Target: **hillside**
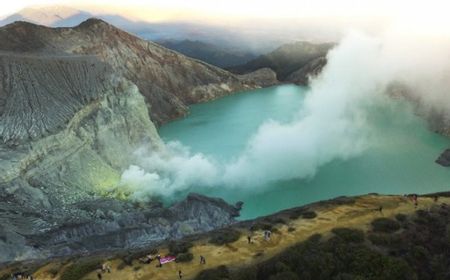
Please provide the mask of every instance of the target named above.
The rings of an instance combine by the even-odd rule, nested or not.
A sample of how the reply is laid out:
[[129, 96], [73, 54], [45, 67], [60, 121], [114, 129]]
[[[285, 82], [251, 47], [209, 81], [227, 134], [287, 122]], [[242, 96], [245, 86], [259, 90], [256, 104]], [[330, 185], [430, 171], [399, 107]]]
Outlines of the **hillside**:
[[216, 45], [197, 40], [189, 40], [175, 41], [163, 41], [157, 42], [160, 44], [170, 49], [174, 50], [183, 54], [190, 57], [195, 58], [216, 66], [223, 68], [229, 67], [242, 64], [247, 62], [255, 58], [256, 56], [250, 53], [237, 50], [222, 48]]
[[[259, 57], [244, 64], [229, 68], [232, 72], [241, 74], [251, 72], [261, 68], [269, 68], [276, 72], [278, 80], [283, 81], [290, 81], [289, 76], [298, 70], [317, 59], [325, 57], [327, 53], [335, 44], [329, 43], [317, 44], [301, 41], [298, 42], [287, 44], [281, 46], [275, 50], [267, 54], [259, 56]], [[297, 77], [296, 80], [300, 80], [305, 79], [305, 77]], [[305, 71], [302, 72], [304, 75]]]
[[[26, 271], [41, 279], [95, 279], [99, 267], [105, 262], [111, 266], [111, 273], [103, 273], [103, 279], [175, 279], [181, 269], [185, 279], [256, 279], [421, 279], [446, 279], [450, 272], [448, 269], [449, 251], [448, 235], [449, 209], [447, 205], [450, 201], [448, 194], [439, 194], [419, 197], [417, 209], [409, 197], [376, 195], [372, 194], [356, 197], [342, 197], [280, 212], [270, 216], [236, 224], [231, 227], [210, 233], [192, 236], [181, 241], [168, 243], [155, 247], [144, 248], [131, 252], [118, 252], [74, 259], [51, 260], [46, 262], [30, 264], [13, 264], [2, 270], [4, 274], [16, 271]], [[165, 264], [160, 268], [156, 267], [156, 259], [149, 264], [142, 263], [139, 259], [149, 254], [176, 255], [180, 261]], [[271, 238], [266, 240], [263, 233], [268, 230], [272, 231]], [[206, 264], [199, 264], [199, 256], [205, 257]], [[251, 237], [250, 244], [247, 236]]]
[[19, 22], [8, 25], [0, 29], [0, 51], [31, 53], [39, 55], [46, 54], [60, 54], [93, 55], [102, 61], [110, 65], [115, 73], [122, 75], [137, 85], [140, 92], [144, 97], [149, 107], [152, 120], [159, 124], [182, 116], [187, 113], [188, 105], [206, 101], [238, 91], [260, 86], [254, 83], [244, 83], [236, 76], [224, 70], [190, 58], [151, 42], [143, 40], [119, 29], [99, 19], [89, 19], [78, 26], [71, 28], [50, 28], [23, 22]]
[[[122, 172], [138, 160], [135, 150], [144, 149], [165, 155], [166, 147], [159, 137], [153, 119], [162, 122], [184, 114], [188, 104], [209, 100], [243, 89], [255, 87], [261, 73], [243, 78], [140, 39], [97, 19], [91, 19], [74, 28], [50, 28], [23, 22], [19, 22], [0, 28], [0, 252], [0, 263], [15, 260], [30, 260], [120, 248], [133, 248], [210, 230], [233, 223], [239, 209], [220, 200], [193, 194], [168, 208], [155, 199], [139, 201], [129, 200], [130, 192], [127, 185], [120, 184]], [[263, 74], [270, 77], [270, 71]]]

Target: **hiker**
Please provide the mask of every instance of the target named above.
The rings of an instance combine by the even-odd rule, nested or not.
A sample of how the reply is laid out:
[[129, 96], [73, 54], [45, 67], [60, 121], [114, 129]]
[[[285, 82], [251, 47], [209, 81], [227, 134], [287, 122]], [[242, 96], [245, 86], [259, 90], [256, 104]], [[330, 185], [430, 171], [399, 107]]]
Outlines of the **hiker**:
[[206, 264], [206, 260], [204, 256], [201, 255], [200, 258], [200, 264]]
[[437, 195], [435, 196], [434, 197], [434, 202], [437, 203], [439, 198]]
[[162, 267], [161, 259], [161, 255], [159, 253], [156, 257], [159, 263], [159, 265], [157, 266]]
[[270, 240], [271, 236], [271, 231], [268, 230], [264, 232], [264, 238], [266, 241]]
[[146, 256], [139, 259], [140, 262], [146, 264], [150, 264], [153, 260], [153, 256], [150, 254], [146, 255]]
[[383, 207], [381, 205], [378, 210], [381, 214], [382, 213]]
[[102, 267], [101, 269], [104, 274], [106, 272], [111, 273], [111, 268], [109, 264], [105, 263], [104, 264], [103, 262]]
[[252, 243], [251, 236], [249, 235], [247, 236], [248, 244], [251, 244]]
[[182, 279], [183, 275], [181, 270], [180, 269], [178, 273], [179, 279]]
[[101, 280], [102, 279], [102, 275], [101, 271], [97, 271], [97, 276], [98, 280]]

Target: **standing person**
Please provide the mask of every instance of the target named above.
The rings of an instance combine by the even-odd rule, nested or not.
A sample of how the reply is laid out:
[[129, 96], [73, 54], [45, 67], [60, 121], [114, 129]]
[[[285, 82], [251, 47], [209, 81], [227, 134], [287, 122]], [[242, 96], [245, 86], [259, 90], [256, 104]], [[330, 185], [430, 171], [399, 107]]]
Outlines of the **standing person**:
[[97, 276], [98, 280], [101, 280], [102, 278], [102, 273], [99, 269], [99, 271], [97, 271]]
[[206, 260], [204, 256], [200, 256], [200, 264], [206, 264]]
[[248, 244], [251, 244], [252, 243], [251, 236], [249, 235], [247, 236]]
[[180, 269], [178, 273], [179, 279], [182, 279], [183, 275], [181, 270]]
[[379, 210], [380, 214], [381, 212], [382, 214], [383, 208], [381, 205], [378, 210]]
[[159, 265], [157, 266], [162, 267], [161, 258], [160, 254], [158, 254], [157, 257], [156, 257], [159, 263]]
[[434, 197], [434, 202], [437, 203], [439, 198], [437, 195], [435, 196]]

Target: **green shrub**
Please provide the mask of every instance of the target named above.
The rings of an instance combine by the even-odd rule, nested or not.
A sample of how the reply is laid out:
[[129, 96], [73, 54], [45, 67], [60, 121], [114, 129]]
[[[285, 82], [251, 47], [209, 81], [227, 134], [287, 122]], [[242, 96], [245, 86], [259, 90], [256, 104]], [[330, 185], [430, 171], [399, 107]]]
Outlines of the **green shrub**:
[[186, 253], [181, 253], [176, 256], [176, 262], [179, 263], [188, 262], [192, 261], [194, 257], [192, 253], [188, 252]]
[[60, 280], [77, 280], [101, 267], [101, 261], [97, 259], [94, 259], [90, 260], [86, 260], [75, 263], [70, 266], [66, 269], [65, 269], [61, 275]]
[[317, 216], [316, 212], [312, 211], [306, 211], [302, 213], [301, 216], [302, 218], [307, 219], [313, 219], [317, 217]]
[[286, 224], [286, 222], [283, 218], [279, 217], [269, 217], [265, 219], [266, 222], [272, 224]]
[[397, 214], [395, 217], [397, 221], [401, 222], [405, 222], [407, 220], [407, 216], [403, 214]]
[[373, 231], [378, 232], [392, 233], [395, 232], [400, 229], [400, 224], [396, 221], [391, 219], [385, 218], [378, 218], [374, 220], [373, 220], [371, 224], [372, 224]]
[[121, 270], [125, 269], [128, 265], [124, 262], [123, 261], [117, 266], [117, 270]]
[[176, 255], [184, 253], [187, 253], [189, 250], [193, 245], [191, 242], [175, 241], [171, 241], [173, 242], [170, 242], [168, 248], [171, 255]]
[[241, 234], [241, 232], [237, 230], [233, 229], [229, 228], [231, 229], [223, 229], [212, 233], [212, 237], [209, 239], [209, 243], [217, 245], [223, 245], [235, 242], [236, 241], [240, 238]]
[[269, 277], [269, 280], [299, 280], [299, 277], [294, 272], [290, 271], [285, 271], [276, 274]]
[[400, 236], [390, 234], [382, 233], [371, 233], [368, 235], [368, 239], [372, 242], [371, 243], [378, 246], [390, 247], [394, 247], [400, 244], [401, 240]]
[[220, 266], [216, 268], [203, 271], [194, 279], [198, 280], [219, 280], [228, 279], [230, 274], [228, 268], [225, 266]]
[[364, 233], [363, 231], [358, 229], [342, 228], [334, 228], [332, 231], [334, 234], [342, 239], [346, 242], [360, 243], [364, 241]]
[[258, 223], [253, 224], [250, 228], [251, 231], [255, 231], [262, 230], [267, 231], [265, 230], [272, 231], [273, 231], [274, 227], [272, 224], [268, 223], [260, 222], [256, 222]]

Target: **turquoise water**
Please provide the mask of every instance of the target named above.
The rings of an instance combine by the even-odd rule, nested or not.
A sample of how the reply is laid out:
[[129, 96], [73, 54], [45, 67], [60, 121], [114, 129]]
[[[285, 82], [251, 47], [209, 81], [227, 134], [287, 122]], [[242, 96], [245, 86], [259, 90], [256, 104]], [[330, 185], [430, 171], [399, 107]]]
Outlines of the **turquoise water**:
[[[423, 120], [413, 114], [406, 104], [399, 103], [374, 115], [372, 121], [376, 130], [376, 144], [358, 156], [347, 160], [336, 160], [322, 166], [313, 178], [274, 182], [259, 191], [250, 190], [243, 187], [238, 190], [219, 186], [215, 188], [192, 187], [189, 191], [199, 192], [208, 195], [221, 197], [229, 202], [244, 201], [244, 206], [241, 218], [246, 219], [268, 214], [284, 209], [334, 197], [344, 195], [355, 195], [373, 192], [391, 194], [416, 193], [425, 193], [450, 190], [450, 170], [438, 165], [433, 162], [442, 151], [450, 146], [450, 140], [428, 130]], [[211, 102], [192, 106], [190, 115], [186, 118], [172, 122], [161, 127], [159, 131], [162, 138], [166, 141], [176, 140], [191, 148], [191, 152], [200, 152], [223, 162], [228, 161], [238, 156], [250, 138], [264, 121], [271, 119], [287, 123], [301, 107], [307, 89], [291, 85], [284, 85], [241, 93]]]

